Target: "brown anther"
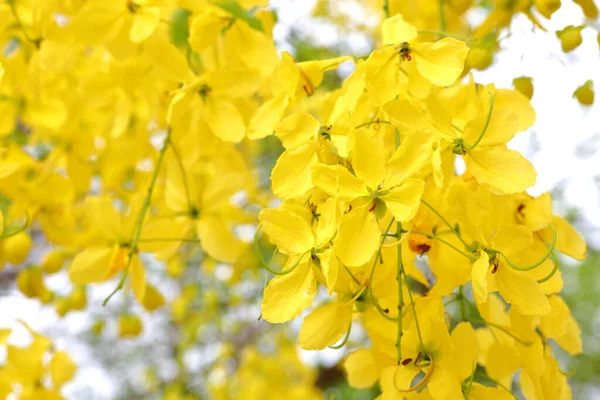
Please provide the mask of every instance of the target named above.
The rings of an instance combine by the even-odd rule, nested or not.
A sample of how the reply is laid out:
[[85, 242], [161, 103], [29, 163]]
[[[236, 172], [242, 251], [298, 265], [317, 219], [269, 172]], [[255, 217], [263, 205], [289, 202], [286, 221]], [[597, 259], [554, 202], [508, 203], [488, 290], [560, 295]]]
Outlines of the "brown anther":
[[493, 274], [495, 274], [497, 271], [499, 266], [499, 262], [498, 259], [495, 259], [493, 263], [493, 268], [491, 272]]
[[369, 209], [368, 211], [371, 212], [374, 210], [375, 210], [376, 206], [376, 202], [374, 201], [372, 205]]
[[404, 366], [408, 364], [412, 361], [412, 358], [407, 358], [401, 361], [401, 365]]

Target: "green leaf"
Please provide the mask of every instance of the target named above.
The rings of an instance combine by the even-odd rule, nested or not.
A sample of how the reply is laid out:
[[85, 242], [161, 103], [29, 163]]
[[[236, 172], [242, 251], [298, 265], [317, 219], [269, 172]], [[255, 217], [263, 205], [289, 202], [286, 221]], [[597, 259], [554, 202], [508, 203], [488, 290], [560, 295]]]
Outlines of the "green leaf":
[[178, 9], [173, 12], [172, 16], [171, 35], [171, 41], [175, 46], [179, 47], [183, 47], [187, 46], [189, 34], [189, 17], [192, 13], [188, 10], [184, 9]]
[[263, 27], [261, 22], [245, 9], [241, 7], [237, 0], [216, 0], [212, 3], [233, 15], [236, 19], [240, 19], [246, 22], [252, 28], [259, 31], [264, 32]]

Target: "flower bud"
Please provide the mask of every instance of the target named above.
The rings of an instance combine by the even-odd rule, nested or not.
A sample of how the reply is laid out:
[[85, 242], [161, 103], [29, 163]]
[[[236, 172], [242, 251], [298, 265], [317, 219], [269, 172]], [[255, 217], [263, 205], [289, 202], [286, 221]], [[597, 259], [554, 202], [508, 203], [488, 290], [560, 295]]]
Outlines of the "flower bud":
[[119, 326], [119, 336], [122, 338], [130, 338], [137, 337], [142, 330], [142, 323], [138, 316], [126, 314], [127, 315], [121, 315], [118, 322]]
[[59, 271], [62, 267], [64, 263], [65, 259], [64, 253], [59, 250], [54, 249], [47, 252], [44, 256], [41, 263], [43, 270], [48, 274], [53, 274]]
[[537, 9], [545, 18], [550, 19], [553, 13], [559, 9], [561, 5], [561, 0], [534, 0], [534, 4]]
[[573, 96], [578, 100], [580, 104], [589, 106], [593, 104], [594, 100], [593, 80], [588, 80], [581, 86], [574, 91]]
[[513, 79], [513, 85], [515, 88], [517, 90], [527, 97], [527, 98], [531, 99], [533, 95], [534, 89], [532, 82], [532, 78], [530, 77], [518, 77]]
[[465, 66], [472, 69], [483, 70], [487, 68], [492, 64], [493, 60], [493, 54], [492, 49], [480, 46], [475, 46], [470, 49], [465, 62]]
[[30, 236], [28, 232], [24, 231], [12, 236], [6, 238], [3, 243], [4, 255], [5, 259], [12, 264], [16, 265], [20, 265], [26, 260], [30, 250], [32, 246], [32, 241]]
[[163, 296], [157, 289], [150, 285], [146, 285], [146, 289], [145, 294], [143, 300], [143, 305], [145, 309], [149, 312], [151, 312], [158, 308], [163, 306], [165, 304], [165, 300]]
[[562, 51], [566, 53], [571, 51], [578, 47], [582, 42], [582, 38], [581, 31], [583, 28], [583, 26], [566, 26], [563, 30], [555, 32], [557, 36], [561, 42]]
[[591, 19], [596, 19], [598, 16], [598, 9], [596, 5], [593, 0], [574, 0], [574, 2], [580, 6], [586, 18]]
[[79, 286], [75, 288], [67, 299], [71, 310], [84, 310], [87, 305], [87, 295], [85, 287]]
[[33, 298], [40, 297], [44, 293], [45, 287], [43, 281], [43, 277], [42, 270], [38, 267], [32, 266], [27, 268], [20, 271], [17, 277], [16, 282], [17, 287], [22, 294], [29, 298]]

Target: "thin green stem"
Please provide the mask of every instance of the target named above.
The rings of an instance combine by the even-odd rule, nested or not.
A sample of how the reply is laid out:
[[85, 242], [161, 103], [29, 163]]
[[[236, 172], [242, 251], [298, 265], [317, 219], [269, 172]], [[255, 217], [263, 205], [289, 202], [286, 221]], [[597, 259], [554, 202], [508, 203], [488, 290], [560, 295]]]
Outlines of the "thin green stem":
[[[401, 244], [397, 246], [397, 277], [396, 275], [398, 290], [398, 310], [397, 333], [396, 345], [397, 349], [397, 365], [400, 365], [402, 360], [401, 351], [401, 341], [403, 333], [403, 322], [402, 313], [404, 304], [403, 293], [402, 275], [404, 274], [402, 255], [402, 246]], [[400, 222], [397, 222], [397, 231], [398, 239], [401, 239], [402, 225]]]
[[[374, 259], [373, 264], [369, 278], [369, 282], [368, 293], [370, 298], [378, 312], [385, 318], [391, 321], [397, 321], [397, 318], [393, 318], [386, 314], [390, 311], [383, 310], [378, 302], [377, 298], [375, 297], [372, 288], [372, 284], [375, 270], [378, 261], [381, 255], [381, 246], [383, 243], [390, 228], [394, 221], [394, 219], [391, 219], [390, 222], [386, 228], [385, 233], [381, 236], [378, 250], [376, 254]], [[400, 315], [398, 318], [401, 318]]]
[[389, 0], [384, 0], [383, 3], [383, 9], [385, 18], [389, 18], [390, 17], [389, 4]]
[[413, 312], [417, 332], [422, 350], [424, 351], [425, 349], [424, 343], [421, 332], [417, 314], [416, 309], [415, 303], [412, 294], [412, 292], [409, 287], [408, 283], [408, 279], [405, 271], [402, 271], [404, 276], [405, 281], [408, 289], [407, 291], [409, 295], [409, 299], [411, 303], [411, 307]]
[[281, 276], [282, 275], [286, 275], [292, 272], [299, 265], [301, 260], [303, 259], [305, 255], [310, 253], [311, 251], [309, 250], [300, 255], [296, 261], [291, 267], [286, 270], [278, 271], [274, 270], [264, 259], [258, 240], [258, 236], [260, 229], [260, 224], [256, 230], [254, 237], [254, 246], [260, 262], [263, 267], [272, 274]]
[[328, 346], [329, 348], [334, 349], [340, 349], [345, 346], [346, 343], [348, 342], [351, 331], [352, 325], [352, 323], [351, 323], [341, 343], [337, 345]]
[[357, 285], [362, 286], [362, 284], [360, 282], [347, 266], [344, 263], [343, 265], [345, 269]]
[[441, 32], [446, 31], [446, 22], [444, 8], [443, 0], [438, 0], [439, 21], [440, 30], [443, 31]]
[[552, 253], [551, 258], [552, 261], [554, 265], [554, 267], [550, 273], [546, 276], [545, 277], [538, 280], [537, 279], [537, 283], [543, 283], [547, 281], [553, 277], [555, 275], [559, 268], [559, 261], [557, 257], [554, 253]]
[[477, 364], [474, 360], [473, 365], [473, 371], [470, 377], [466, 391], [464, 395], [464, 399], [467, 400], [469, 399], [470, 393], [471, 392], [475, 374], [476, 373], [477, 365]]
[[468, 145], [466, 144], [464, 145], [466, 150], [473, 150], [480, 142], [483, 138], [488, 128], [491, 118], [494, 105], [494, 97], [490, 92], [489, 94], [490, 98], [490, 102], [488, 112], [487, 118], [484, 126], [480, 134], [476, 140], [472, 145]]
[[437, 240], [442, 243], [446, 245], [465, 257], [471, 261], [475, 261], [474, 257], [471, 256], [466, 253], [465, 253], [450, 243], [439, 237], [435, 235], [430, 234], [426, 232], [416, 231], [412, 231], [412, 233], [416, 234], [420, 234], [432, 239]]
[[501, 331], [509, 336], [519, 343], [525, 346], [530, 346], [534, 343], [533, 342], [524, 340], [518, 337], [507, 329], [507, 328], [501, 325], [493, 323], [491, 323], [482, 319], [476, 319], [472, 322], [478, 322], [497, 329]]
[[533, 264], [528, 266], [519, 266], [512, 263], [510, 259], [503, 253], [500, 251], [496, 251], [503, 256], [507, 264], [512, 268], [519, 271], [528, 271], [536, 268], [546, 261], [550, 257], [552, 256], [556, 244], [557, 238], [557, 231], [553, 224], [549, 224], [553, 232], [553, 237], [552, 244], [548, 248], [548, 252], [540, 260]]
[[355, 129], [358, 129], [365, 126], [376, 124], [384, 124], [393, 125], [393, 123], [389, 121], [388, 121], [374, 120], [376, 121], [371, 121], [360, 124], [356, 126], [355, 125]]
[[461, 242], [469, 251], [470, 251], [474, 250], [464, 241], [461, 234], [455, 229], [455, 227], [450, 224], [448, 220], [444, 217], [431, 205], [426, 201], [422, 199], [421, 202], [427, 207], [437, 216], [438, 216], [450, 230]]
[[157, 182], [160, 170], [164, 160], [167, 148], [171, 139], [172, 129], [169, 128], [162, 147], [159, 154], [158, 160], [153, 172], [149, 186], [137, 219], [133, 234], [131, 238], [127, 262], [122, 277], [114, 291], [104, 300], [103, 305], [104, 307], [115, 294], [123, 288], [131, 263], [138, 250], [137, 247], [140, 237], [145, 217], [149, 209], [153, 192]]

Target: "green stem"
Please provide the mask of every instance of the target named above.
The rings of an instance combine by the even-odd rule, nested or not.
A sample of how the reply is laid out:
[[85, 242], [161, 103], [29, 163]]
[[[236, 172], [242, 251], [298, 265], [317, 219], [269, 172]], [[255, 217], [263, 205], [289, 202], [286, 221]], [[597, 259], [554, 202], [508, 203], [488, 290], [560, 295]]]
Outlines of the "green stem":
[[389, 18], [390, 17], [389, 4], [389, 0], [384, 0], [383, 3], [383, 9], [385, 17], [385, 18]]
[[514, 269], [520, 271], [528, 271], [536, 268], [546, 261], [550, 257], [552, 256], [556, 244], [557, 238], [557, 231], [553, 224], [549, 224], [553, 232], [553, 239], [552, 243], [548, 248], [548, 252], [544, 256], [544, 257], [537, 262], [531, 265], [527, 266], [519, 266], [512, 263], [508, 257], [498, 250], [498, 254], [502, 255], [509, 266]]
[[355, 125], [355, 129], [358, 129], [362, 127], [374, 124], [384, 124], [393, 125], [393, 123], [389, 121], [385, 121], [375, 120], [376, 121], [371, 121], [360, 124], [356, 126]]
[[551, 258], [554, 265], [554, 267], [550, 273], [546, 276], [545, 277], [538, 280], [537, 279], [537, 283], [543, 283], [547, 281], [553, 277], [555, 275], [559, 268], [559, 261], [557, 257], [554, 253], [552, 253]]
[[[385, 318], [391, 321], [397, 321], [397, 318], [391, 317], [387, 314], [386, 310], [382, 309], [378, 302], [377, 298], [374, 295], [372, 288], [373, 277], [377, 263], [381, 255], [381, 246], [383, 243], [390, 228], [394, 221], [394, 219], [391, 219], [390, 222], [386, 228], [385, 234], [381, 235], [379, 246], [379, 248], [374, 259], [373, 264], [369, 278], [369, 282], [368, 293], [370, 298], [378, 312]], [[400, 315], [398, 318], [401, 318]]]
[[471, 256], [466, 253], [465, 253], [450, 243], [439, 237], [425, 232], [417, 231], [410, 231], [415, 234], [420, 234], [432, 239], [437, 240], [442, 243], [443, 243], [471, 261], [475, 261], [475, 259]]
[[[397, 246], [397, 277], [396, 275], [398, 290], [398, 310], [397, 333], [396, 345], [397, 349], [397, 365], [400, 365], [402, 360], [401, 351], [401, 341], [403, 333], [403, 324], [402, 311], [404, 304], [403, 293], [402, 276], [404, 271], [403, 267], [402, 252], [402, 246], [401, 244]], [[401, 239], [402, 225], [399, 221], [397, 224], [397, 231], [398, 239]]]
[[437, 216], [438, 216], [450, 230], [461, 242], [469, 251], [473, 251], [473, 249], [466, 243], [462, 237], [462, 236], [455, 228], [455, 227], [450, 224], [448, 220], [439, 213], [434, 207], [424, 200], [422, 198], [421, 202], [427, 207]]
[[466, 391], [464, 397], [465, 400], [468, 400], [471, 392], [475, 374], [476, 372], [477, 367], [477, 363], [475, 362], [473, 362], [473, 371], [470, 377]]
[[413, 313], [415, 321], [416, 328], [418, 335], [422, 351], [425, 351], [424, 341], [423, 340], [417, 315], [415, 303], [412, 294], [412, 292], [409, 287], [408, 283], [408, 279], [405, 271], [403, 269], [402, 273], [403, 271], [404, 278], [408, 289], [407, 291], [409, 295], [409, 299], [411, 303], [411, 306]]
[[337, 345], [328, 346], [329, 348], [334, 349], [339, 349], [343, 347], [348, 341], [351, 331], [352, 324], [351, 323], [341, 343]]
[[362, 286], [362, 284], [360, 282], [347, 266], [344, 263], [343, 265], [345, 269], [357, 285]]
[[505, 327], [501, 325], [493, 323], [488, 322], [482, 319], [476, 319], [472, 322], [478, 322], [497, 329], [501, 331], [509, 336], [519, 343], [525, 346], [530, 346], [534, 343], [532, 342], [521, 339], [511, 332]]
[[484, 136], [488, 128], [491, 119], [494, 103], [494, 96], [490, 93], [489, 92], [490, 99], [490, 103], [487, 118], [484, 126], [480, 134], [476, 140], [472, 145], [469, 145], [465, 144], [465, 149], [468, 150], [473, 150], [480, 142]]
[[142, 205], [130, 243], [127, 263], [122, 277], [114, 291], [104, 300], [103, 305], [104, 307], [115, 294], [123, 288], [133, 258], [137, 252], [137, 246], [140, 239], [143, 223], [151, 202], [151, 199], [165, 155], [171, 139], [172, 129], [169, 128], [162, 147], [159, 154], [158, 160], [153, 173], [147, 192], [146, 196]]
[[440, 30], [442, 31], [446, 31], [446, 22], [445, 17], [443, 0], [438, 0], [439, 20]]

